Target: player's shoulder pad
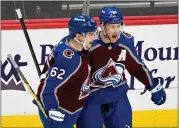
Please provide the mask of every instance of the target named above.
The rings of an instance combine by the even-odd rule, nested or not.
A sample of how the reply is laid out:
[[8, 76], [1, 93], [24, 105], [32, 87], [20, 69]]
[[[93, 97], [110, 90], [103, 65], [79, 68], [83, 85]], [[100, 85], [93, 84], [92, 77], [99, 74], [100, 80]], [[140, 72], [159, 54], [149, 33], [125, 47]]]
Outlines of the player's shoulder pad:
[[69, 71], [73, 71], [78, 67], [81, 62], [81, 58], [80, 55], [70, 48], [59, 48], [57, 52], [56, 50], [55, 57], [55, 64], [61, 66], [59, 67], [63, 67], [65, 69], [69, 69]]
[[63, 58], [68, 60], [73, 58], [75, 56], [75, 52], [68, 46], [67, 46], [65, 42], [67, 41], [68, 37], [69, 36], [65, 37], [55, 46], [54, 51], [54, 56], [57, 56], [58, 53], [58, 58], [59, 56], [62, 60]]
[[75, 53], [72, 49], [65, 47], [67, 48], [63, 47], [57, 47], [55, 51], [54, 50], [54, 54], [55, 56], [59, 55], [57, 56], [64, 60], [68, 60], [66, 61], [70, 60], [69, 61], [73, 58], [75, 57]]
[[134, 46], [134, 37], [130, 34], [124, 31], [122, 31], [120, 37], [120, 42], [125, 45], [129, 47], [132, 46]]
[[66, 46], [66, 44], [65, 44], [69, 37], [70, 36], [67, 36], [63, 38], [58, 42], [57, 46], [61, 48], [67, 47]]
[[97, 48], [101, 46], [100, 41], [99, 39], [95, 40], [94, 39], [92, 46], [89, 50], [89, 52], [90, 52]]
[[92, 47], [96, 46], [97, 45], [98, 45], [100, 40], [98, 39], [96, 40], [94, 40], [92, 44]]
[[121, 33], [120, 42], [120, 43], [128, 47], [129, 49], [133, 54], [133, 55], [137, 57], [140, 62], [142, 62], [142, 60], [138, 57], [136, 49], [134, 43], [134, 37], [130, 34], [124, 31]]

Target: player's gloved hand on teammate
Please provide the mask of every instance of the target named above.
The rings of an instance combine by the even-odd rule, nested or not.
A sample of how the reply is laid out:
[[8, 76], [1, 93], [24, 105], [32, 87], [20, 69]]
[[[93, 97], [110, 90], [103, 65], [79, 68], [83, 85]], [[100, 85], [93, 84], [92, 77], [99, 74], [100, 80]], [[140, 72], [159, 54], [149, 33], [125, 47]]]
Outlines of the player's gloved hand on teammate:
[[159, 80], [156, 78], [154, 78], [156, 85], [151, 87], [149, 90], [152, 96], [151, 99], [155, 104], [160, 105], [164, 104], [166, 100], [166, 94], [164, 88], [159, 84]]

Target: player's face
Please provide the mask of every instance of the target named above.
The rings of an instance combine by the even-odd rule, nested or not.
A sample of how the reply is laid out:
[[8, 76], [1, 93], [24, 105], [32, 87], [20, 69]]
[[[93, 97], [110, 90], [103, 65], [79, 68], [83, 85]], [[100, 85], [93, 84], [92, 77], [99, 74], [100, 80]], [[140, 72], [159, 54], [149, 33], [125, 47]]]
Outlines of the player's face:
[[104, 29], [109, 39], [110, 39], [111, 43], [114, 43], [118, 40], [120, 32], [121, 25], [119, 24], [105, 24], [104, 27]]
[[95, 39], [95, 36], [96, 32], [88, 32], [85, 37], [86, 39], [86, 46], [88, 49], [92, 47], [92, 44]]

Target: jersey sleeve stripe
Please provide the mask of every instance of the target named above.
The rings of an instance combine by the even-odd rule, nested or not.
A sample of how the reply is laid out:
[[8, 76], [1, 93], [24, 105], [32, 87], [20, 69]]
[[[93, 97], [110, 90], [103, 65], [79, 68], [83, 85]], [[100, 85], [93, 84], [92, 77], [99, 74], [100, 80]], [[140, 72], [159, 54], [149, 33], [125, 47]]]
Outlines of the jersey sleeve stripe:
[[151, 79], [149, 71], [145, 66], [144, 64], [140, 62], [130, 49], [126, 46], [122, 44], [119, 44], [119, 46], [124, 48], [128, 51], [131, 56], [136, 62], [137, 63], [141, 65], [142, 65], [142, 67], [146, 73], [147, 76], [151, 87], [153, 84], [152, 79]]
[[[73, 75], [78, 71], [80, 67], [82, 62], [81, 58], [80, 56], [80, 61], [78, 66], [74, 72], [69, 75], [66, 79], [67, 80], [65, 80], [61, 83], [55, 88], [54, 93], [55, 94], [57, 94], [57, 90], [65, 83], [70, 79], [72, 75]], [[58, 108], [63, 108], [64, 111], [68, 113], [70, 113], [70, 111], [69, 111], [64, 108], [60, 106], [59, 105], [58, 96], [56, 95], [55, 96], [58, 103]]]

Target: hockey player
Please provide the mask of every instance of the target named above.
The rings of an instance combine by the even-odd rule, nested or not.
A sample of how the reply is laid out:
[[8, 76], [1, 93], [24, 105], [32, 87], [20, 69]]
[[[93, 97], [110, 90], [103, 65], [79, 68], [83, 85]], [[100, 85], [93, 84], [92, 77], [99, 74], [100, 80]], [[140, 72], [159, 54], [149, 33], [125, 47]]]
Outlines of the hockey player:
[[42, 72], [40, 84], [37, 94], [38, 99], [42, 104], [48, 116], [47, 120], [39, 109], [40, 118], [43, 124], [44, 128], [73, 128], [74, 124], [76, 124], [77, 119], [89, 93], [90, 67], [88, 59], [85, 55], [88, 49], [91, 47], [96, 35], [97, 24], [92, 18], [87, 15], [82, 15], [78, 14], [78, 15], [73, 16], [70, 20], [68, 24], [69, 28], [69, 36], [65, 37], [53, 48], [52, 53], [48, 57], [46, 63]]
[[94, 42], [92, 48], [90, 48], [89, 52], [91, 60], [91, 70], [92, 80], [91, 87], [92, 91], [88, 97], [87, 103], [85, 105], [81, 113], [77, 124], [78, 128], [102, 128], [104, 122], [106, 128], [132, 128], [132, 111], [130, 103], [127, 96], [127, 92], [129, 89], [125, 75], [124, 71], [127, 69], [130, 74], [136, 78], [145, 85], [145, 87], [151, 94], [151, 99], [155, 104], [160, 105], [164, 103], [166, 99], [166, 95], [164, 89], [160, 86], [155, 83], [154, 79], [151, 74], [147, 68], [141, 60], [137, 57], [137, 53], [134, 44], [134, 37], [127, 33], [121, 30], [123, 23], [123, 17], [120, 11], [115, 7], [104, 7], [101, 12], [100, 16], [101, 30], [99, 35], [99, 39]]

